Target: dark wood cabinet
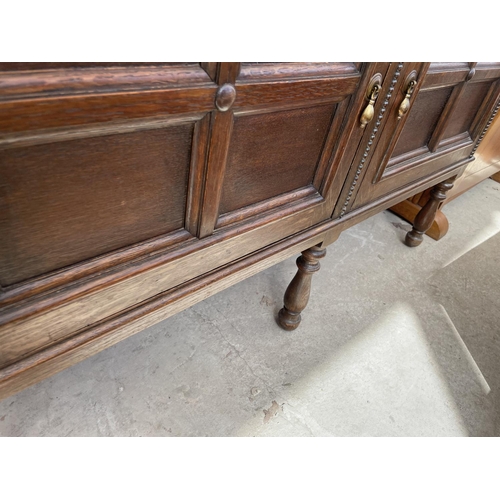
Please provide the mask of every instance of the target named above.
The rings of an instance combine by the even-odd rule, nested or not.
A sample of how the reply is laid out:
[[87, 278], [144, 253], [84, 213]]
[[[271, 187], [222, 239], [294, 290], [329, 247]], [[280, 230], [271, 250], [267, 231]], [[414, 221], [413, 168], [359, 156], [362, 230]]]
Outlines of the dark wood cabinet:
[[296, 328], [308, 299], [311, 280], [326, 249], [344, 229], [428, 187], [438, 185], [414, 227], [417, 235], [423, 231], [451, 179], [465, 168], [498, 107], [500, 74], [499, 63], [250, 63], [80, 64], [2, 63], [0, 71], [0, 396], [8, 395], [74, 363], [262, 269], [301, 251], [299, 270], [287, 292], [279, 322], [284, 328]]

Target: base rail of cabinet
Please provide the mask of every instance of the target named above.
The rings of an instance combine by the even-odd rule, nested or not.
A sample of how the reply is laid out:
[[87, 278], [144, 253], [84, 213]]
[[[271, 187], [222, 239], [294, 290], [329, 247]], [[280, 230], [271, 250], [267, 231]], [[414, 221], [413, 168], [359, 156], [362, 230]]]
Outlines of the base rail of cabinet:
[[21, 390], [85, 359], [148, 327], [153, 325], [245, 279], [294, 255], [307, 247], [320, 244], [323, 239], [336, 240], [340, 231], [335, 227], [322, 234], [304, 235], [283, 241], [165, 292], [127, 311], [106, 319], [84, 330], [77, 332], [71, 337], [0, 370], [0, 400]]
[[16, 361], [0, 370], [0, 399], [6, 398], [107, 348], [126, 338], [147, 328], [275, 264], [315, 246], [323, 248], [334, 242], [343, 231], [360, 222], [427, 188], [446, 180], [453, 175], [461, 173], [469, 160], [463, 160], [416, 183], [403, 187], [396, 192], [389, 194], [347, 214], [341, 219], [331, 219], [239, 259], [171, 289], [165, 291], [137, 305], [74, 333], [69, 337], [51, 346]]

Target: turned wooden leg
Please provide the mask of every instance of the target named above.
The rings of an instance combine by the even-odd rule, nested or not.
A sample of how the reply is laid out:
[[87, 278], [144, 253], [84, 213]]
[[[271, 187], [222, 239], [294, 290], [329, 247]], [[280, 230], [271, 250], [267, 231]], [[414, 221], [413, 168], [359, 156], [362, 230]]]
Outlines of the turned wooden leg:
[[446, 199], [446, 193], [452, 188], [455, 177], [454, 177], [436, 185], [430, 193], [430, 198], [424, 206], [419, 212], [415, 218], [412, 230], [406, 234], [405, 244], [410, 247], [415, 247], [421, 244], [423, 240], [423, 234], [427, 232], [431, 226], [433, 222], [440, 204]]
[[[392, 207], [389, 210], [398, 215], [413, 225], [416, 217], [422, 208], [423, 205], [419, 205], [409, 198]], [[447, 234], [449, 228], [449, 224], [446, 216], [439, 207], [430, 228], [424, 233], [435, 240], [439, 240]]]
[[311, 288], [312, 274], [316, 272], [320, 269], [320, 264], [318, 260], [326, 255], [326, 249], [315, 246], [302, 252], [302, 254], [296, 261], [298, 271], [287, 288], [284, 298], [284, 307], [279, 311], [278, 320], [280, 326], [287, 330], [293, 330], [298, 327], [301, 321], [301, 317], [300, 313], [305, 309], [309, 299]]

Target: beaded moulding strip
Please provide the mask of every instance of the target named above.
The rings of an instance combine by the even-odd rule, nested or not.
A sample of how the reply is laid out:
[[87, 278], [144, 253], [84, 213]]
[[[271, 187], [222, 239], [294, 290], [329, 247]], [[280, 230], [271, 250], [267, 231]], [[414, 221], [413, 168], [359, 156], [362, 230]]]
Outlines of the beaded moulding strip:
[[500, 108], [500, 98], [493, 111], [491, 116], [483, 130], [479, 138], [470, 154], [469, 158], [473, 158], [474, 155], [476, 151], [487, 132]]
[[360, 175], [364, 167], [365, 162], [374, 140], [376, 136], [384, 115], [397, 82], [404, 64], [400, 62], [397, 67], [392, 80], [391, 85], [383, 103], [383, 105], [378, 116], [366, 147], [359, 165], [358, 166], [355, 176], [351, 184], [349, 191], [342, 208], [339, 218], [343, 217], [345, 214]]

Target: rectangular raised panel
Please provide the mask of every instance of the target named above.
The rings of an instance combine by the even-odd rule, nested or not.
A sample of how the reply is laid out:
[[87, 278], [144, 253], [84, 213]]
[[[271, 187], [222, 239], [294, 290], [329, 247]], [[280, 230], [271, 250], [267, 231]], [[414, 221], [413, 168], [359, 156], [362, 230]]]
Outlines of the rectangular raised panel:
[[445, 87], [434, 90], [422, 90], [417, 96], [399, 139], [394, 150], [389, 166], [390, 166], [393, 160], [397, 161], [397, 157], [404, 154], [421, 148], [427, 146], [441, 114], [452, 92], [453, 87]]
[[477, 83], [469, 82], [465, 87], [459, 100], [453, 110], [446, 127], [443, 136], [443, 141], [466, 132], [470, 132], [470, 127], [477, 113], [491, 86], [491, 82], [481, 82]]
[[222, 190], [219, 214], [224, 214], [271, 198], [311, 184], [313, 180], [322, 149], [336, 106], [331, 104], [322, 106], [235, 117]]
[[0, 282], [5, 286], [82, 261], [183, 227], [193, 124], [192, 123], [168, 128], [31, 146], [0, 151], [0, 168], [1, 212], [5, 215], [0, 220]]

